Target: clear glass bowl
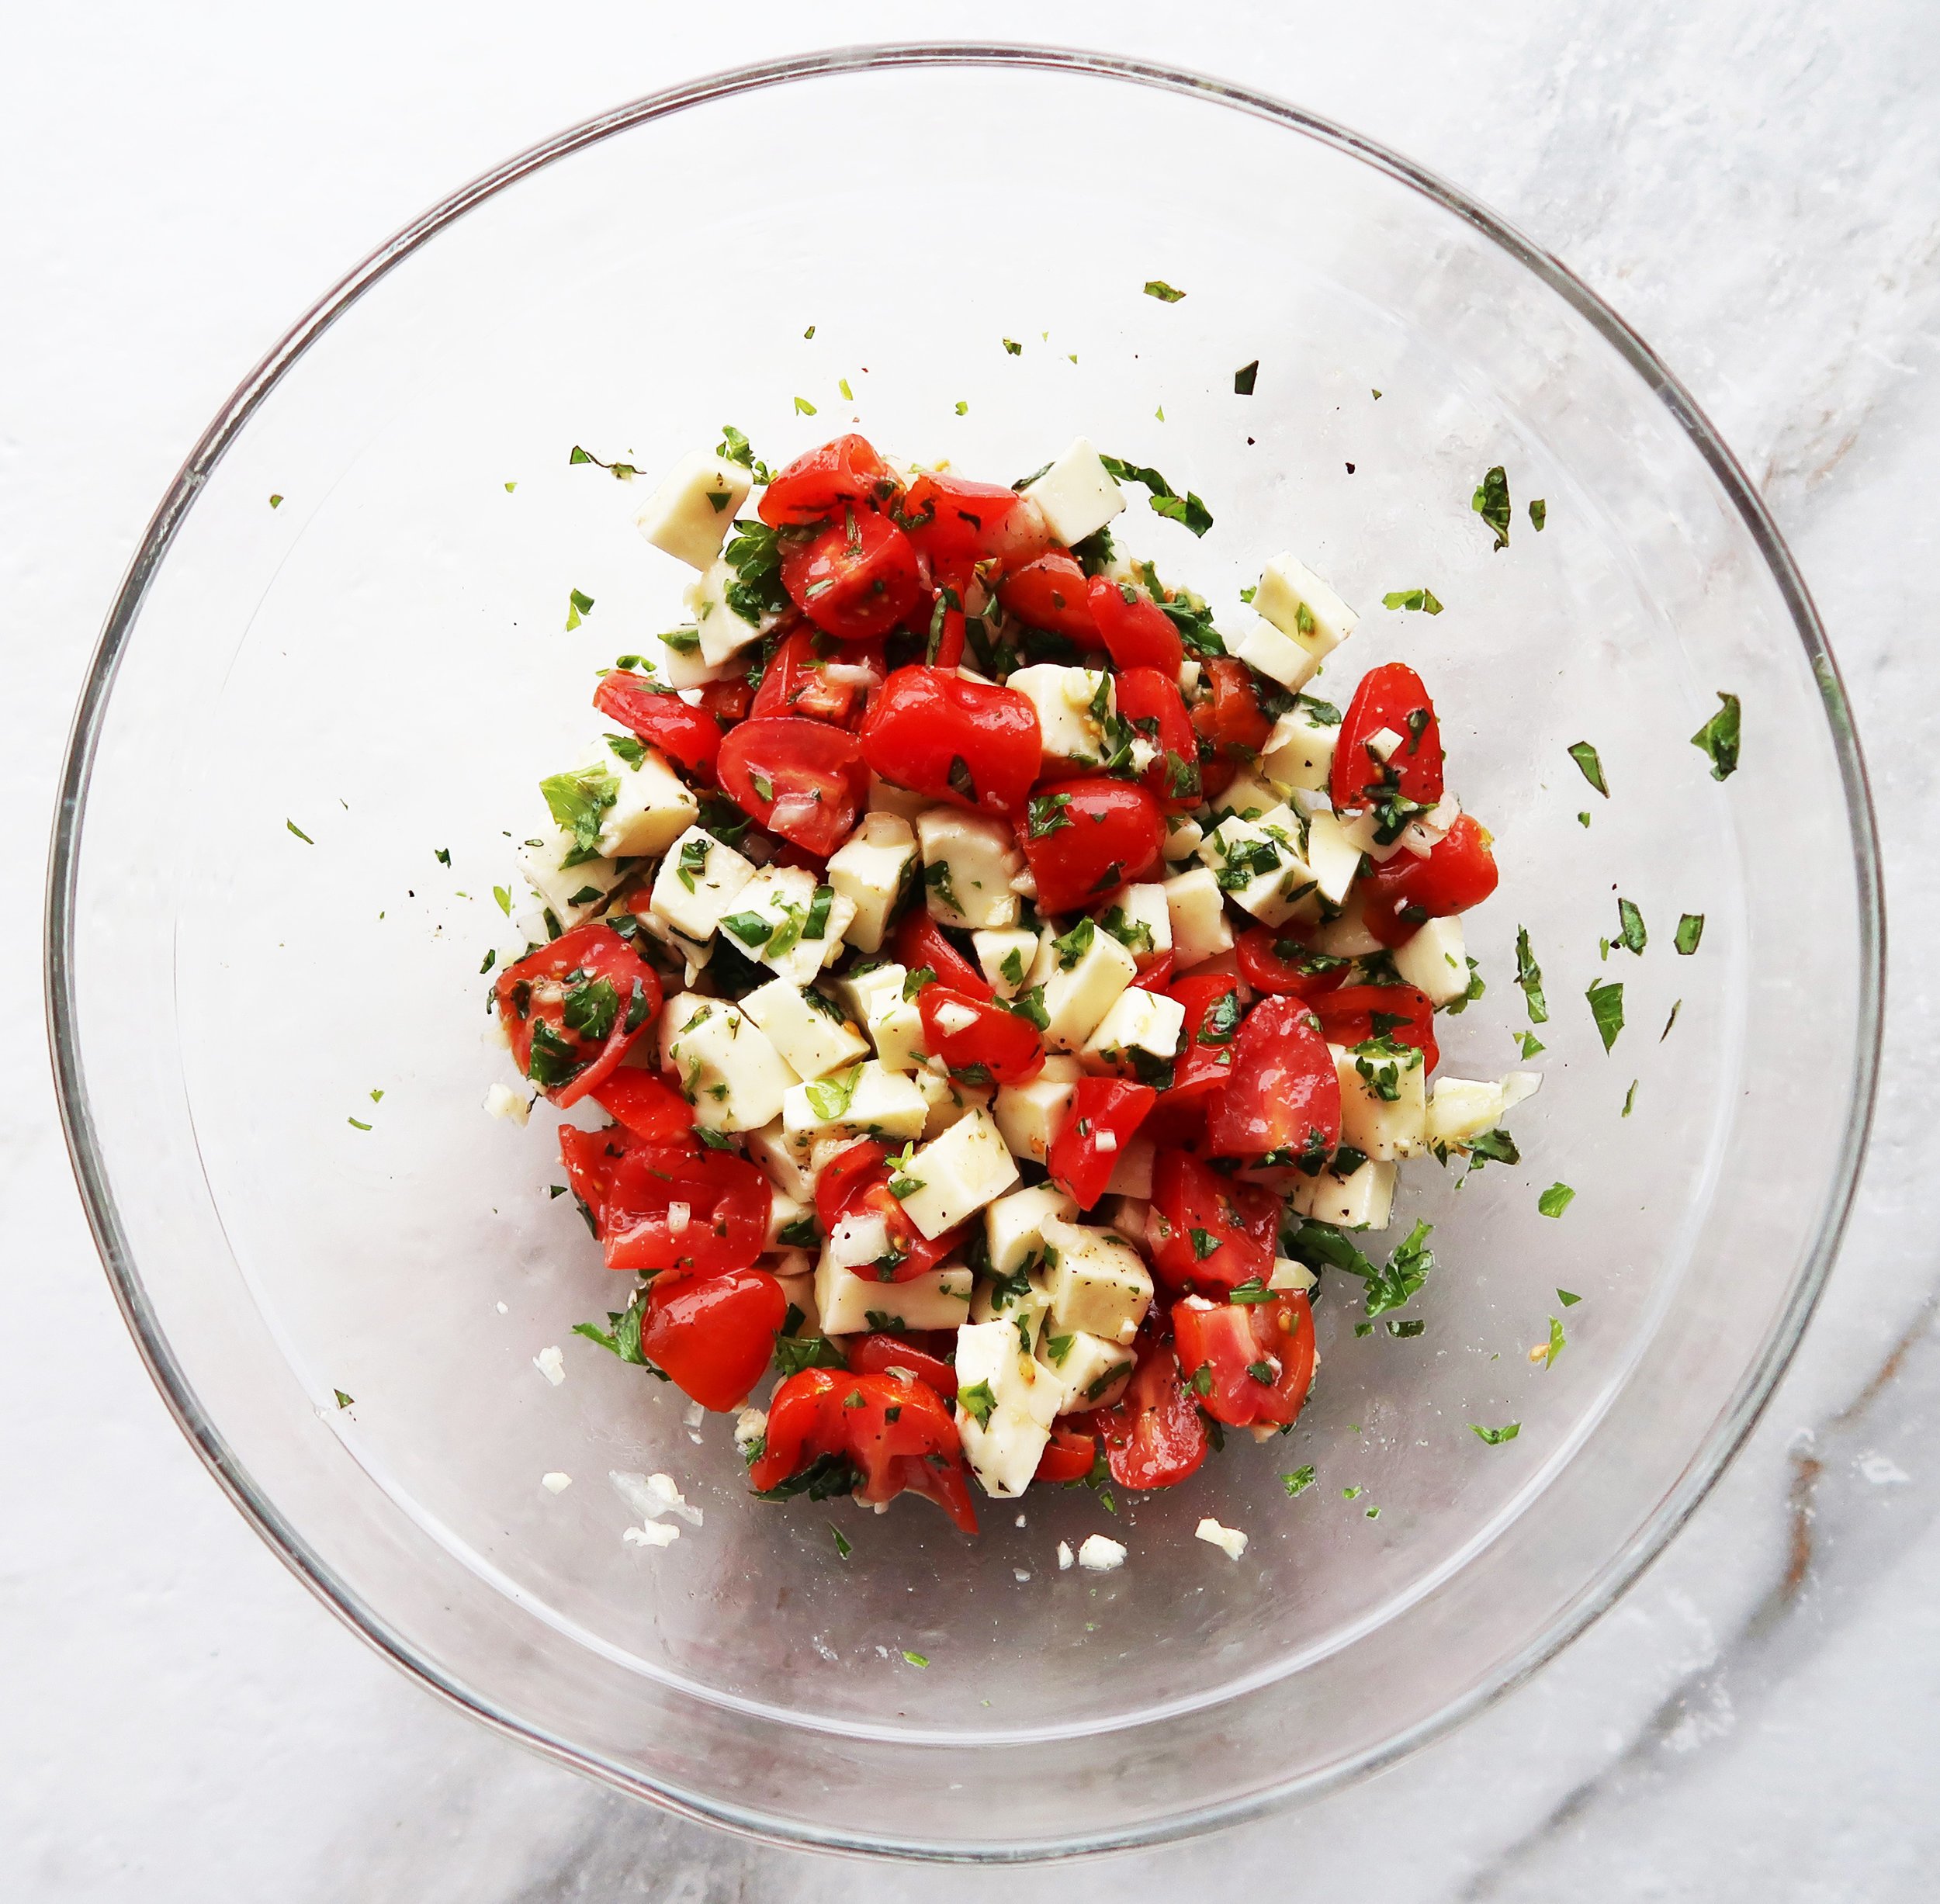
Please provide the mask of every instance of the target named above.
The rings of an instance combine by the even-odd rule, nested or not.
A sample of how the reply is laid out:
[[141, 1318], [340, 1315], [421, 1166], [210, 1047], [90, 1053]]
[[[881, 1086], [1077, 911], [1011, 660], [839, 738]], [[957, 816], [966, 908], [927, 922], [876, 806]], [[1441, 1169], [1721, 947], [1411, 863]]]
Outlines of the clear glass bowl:
[[[1501, 1692], [1609, 1605], [1713, 1481], [1790, 1354], [1831, 1258], [1864, 1139], [1877, 1035], [1882, 911], [1862, 768], [1835, 673], [1802, 583], [1746, 479], [1663, 365], [1566, 272], [1456, 192], [1340, 129], [1238, 88], [1088, 55], [964, 47], [840, 53], [705, 81], [584, 125], [462, 192], [378, 252], [295, 328], [212, 426], [158, 511], [109, 622], [78, 717], [50, 880], [50, 1009], [71, 1141], [104, 1258], [156, 1380], [206, 1463], [275, 1549], [345, 1619], [421, 1680], [511, 1734], [620, 1787], [736, 1827], [821, 1845], [997, 1860], [1148, 1841], [1207, 1827], [1377, 1765]], [[507, 1066], [483, 1034], [480, 958], [507, 930], [491, 893], [537, 816], [534, 781], [594, 731], [590, 672], [674, 618], [680, 577], [629, 526], [639, 496], [568, 449], [658, 467], [735, 421], [776, 462], [854, 419], [882, 445], [1004, 477], [1083, 433], [1204, 496], [1218, 520], [1202, 544], [1135, 505], [1126, 539], [1228, 607], [1268, 553], [1295, 546], [1364, 611], [1337, 678], [1403, 655], [1433, 684], [1462, 797], [1497, 830], [1503, 888], [1472, 923], [1488, 995], [1444, 1030], [1451, 1071], [1492, 1075], [1516, 1061], [1516, 928], [1526, 925], [1548, 981], [1543, 1092], [1516, 1118], [1523, 1167], [1410, 1172], [1400, 1212], [1436, 1224], [1421, 1337], [1355, 1336], [1353, 1290], [1326, 1292], [1318, 1392], [1291, 1439], [1232, 1449], [1190, 1487], [1103, 1511], [1084, 1490], [1040, 1492], [965, 1542], [932, 1510], [757, 1504], [720, 1417], [691, 1435], [679, 1397], [568, 1332], [611, 1287], [556, 1182], [549, 1136], [487, 1120], [480, 1099]], [[626, 1546], [608, 1471], [665, 1469], [705, 1508], [705, 1526], [659, 1553]], [[1744, 698], [1744, 767], [1720, 786], [1689, 741], [1725, 688]], [[1468, 494], [1500, 462], [1517, 501], [1511, 548], [1494, 553]], [[1055, 1546], [1101, 1530], [1129, 1545], [1121, 1572], [1058, 1571]], [[1643, 907], [1650, 948], [1599, 959], [1620, 892]], [[1628, 1026], [1606, 1056], [1582, 995], [1623, 979]], [[1206, 1513], [1252, 1535], [1240, 1563], [1192, 1536]], [[1443, 615], [1384, 612], [1383, 594], [1427, 584]], [[1612, 794], [1592, 794], [1564, 749], [1597, 745]], [[1556, 1314], [1570, 1346], [1549, 1370], [1527, 1360]], [[1696, 957], [1670, 943], [1681, 912], [1706, 916]], [[1553, 1179], [1578, 1193], [1560, 1221], [1536, 1210]], [[1520, 1438], [1487, 1448], [1467, 1426], [1514, 1421]], [[569, 1376], [550, 1386], [532, 1357], [557, 1342]], [[1281, 1474], [1310, 1462], [1318, 1482], [1290, 1499]], [[596, 605], [568, 632], [570, 589]]]

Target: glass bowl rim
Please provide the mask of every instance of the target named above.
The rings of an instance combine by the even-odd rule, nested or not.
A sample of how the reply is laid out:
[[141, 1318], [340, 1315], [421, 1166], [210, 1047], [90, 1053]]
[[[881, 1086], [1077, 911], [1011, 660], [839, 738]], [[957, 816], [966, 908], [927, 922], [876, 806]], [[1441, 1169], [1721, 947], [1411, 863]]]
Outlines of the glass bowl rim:
[[[830, 48], [719, 71], [640, 97], [563, 130], [462, 185], [381, 244], [314, 304], [245, 377], [195, 445], [151, 517], [117, 591], [82, 685], [61, 772], [47, 883], [43, 946], [46, 1015], [62, 1127], [88, 1224], [120, 1309], [165, 1404], [213, 1478], [279, 1560], [348, 1628], [410, 1677], [497, 1732], [573, 1769], [688, 1818], [767, 1841], [808, 1848], [960, 1863], [1035, 1862], [1173, 1841], [1242, 1822], [1296, 1797], [1313, 1798], [1395, 1761], [1488, 1707], [1530, 1677], [1613, 1604], [1697, 1508], [1757, 1422], [1817, 1306], [1848, 1220], [1872, 1121], [1882, 1036], [1886, 939], [1882, 872], [1869, 781], [1843, 684], [1810, 594], [1774, 521], [1737, 459], [1682, 383], [1629, 324], [1566, 266], [1467, 193], [1380, 143], [1318, 114], [1248, 87], [1169, 64], [1078, 49], [993, 40], [891, 43]], [[114, 680], [150, 586], [204, 483], [265, 398], [329, 326], [393, 268], [476, 206], [553, 161], [625, 130], [715, 101], [788, 83], [857, 72], [948, 68], [1052, 72], [1120, 81], [1223, 106], [1298, 133], [1388, 176], [1459, 219], [1534, 275], [1592, 326], [1654, 393], [1703, 458], [1751, 537], [1787, 610], [1821, 694], [1846, 804], [1858, 885], [1859, 1000], [1851, 1092], [1830, 1197], [1763, 1352], [1671, 1494], [1568, 1607], [1488, 1679], [1393, 1736], [1322, 1771], [1103, 1836], [1020, 1849], [939, 1847], [814, 1830], [722, 1801], [655, 1785], [636, 1771], [512, 1715], [424, 1656], [310, 1548], [239, 1461], [187, 1380], [155, 1314], [128, 1245], [97, 1137], [81, 1061], [74, 944], [79, 848], [93, 761]]]

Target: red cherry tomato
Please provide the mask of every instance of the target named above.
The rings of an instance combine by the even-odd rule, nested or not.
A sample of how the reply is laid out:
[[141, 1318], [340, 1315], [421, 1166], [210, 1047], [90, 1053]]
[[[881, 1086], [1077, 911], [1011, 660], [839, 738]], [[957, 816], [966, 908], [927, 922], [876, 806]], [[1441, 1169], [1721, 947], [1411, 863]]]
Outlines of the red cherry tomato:
[[1035, 708], [1026, 695], [1003, 686], [962, 680], [944, 668], [916, 666], [896, 670], [884, 684], [862, 724], [859, 738], [864, 759], [882, 777], [932, 799], [1003, 816], [1022, 814], [1041, 760], [1040, 729]]
[[519, 1068], [559, 1106], [566, 1108], [598, 1089], [615, 1070], [628, 1050], [652, 1024], [662, 1002], [658, 976], [610, 926], [589, 920], [505, 968], [494, 983], [497, 1009]]
[[683, 1143], [694, 1125], [694, 1110], [680, 1093], [654, 1073], [631, 1066], [621, 1066], [590, 1094], [633, 1137], [646, 1144]]
[[886, 635], [902, 621], [916, 600], [921, 584], [916, 552], [906, 535], [889, 518], [868, 511], [852, 508], [810, 542], [788, 544], [781, 557], [781, 580], [789, 596], [819, 628], [847, 640], [860, 640]]
[[1434, 1006], [1424, 993], [1410, 985], [1346, 987], [1312, 1001], [1323, 1034], [1330, 1044], [1347, 1046], [1356, 1045], [1377, 1035], [1377, 1015], [1381, 1017], [1380, 1030], [1398, 1041], [1422, 1051], [1426, 1069], [1432, 1071], [1439, 1063], [1439, 1047], [1434, 1027]]
[[1300, 1292], [1279, 1292], [1266, 1300], [1242, 1303], [1190, 1295], [1173, 1303], [1171, 1314], [1178, 1358], [1187, 1386], [1213, 1418], [1230, 1426], [1286, 1426], [1297, 1418], [1311, 1386], [1315, 1362], [1314, 1328], [1308, 1298]]
[[[1443, 794], [1443, 754], [1433, 704], [1419, 675], [1404, 664], [1387, 663], [1363, 676], [1342, 718], [1331, 770], [1329, 792], [1336, 811], [1363, 807], [1385, 789], [1421, 806], [1432, 807]], [[1384, 730], [1398, 738], [1399, 744], [1387, 759], [1368, 746], [1370, 739]]]
[[867, 439], [854, 434], [844, 435], [805, 453], [778, 473], [766, 487], [757, 510], [761, 520], [772, 528], [806, 525], [838, 514], [844, 507], [874, 507], [893, 500], [898, 486], [892, 473]]
[[1137, 1366], [1126, 1392], [1117, 1403], [1091, 1414], [1106, 1447], [1108, 1466], [1114, 1480], [1127, 1487], [1148, 1489], [1172, 1486], [1186, 1480], [1204, 1462], [1209, 1441], [1191, 1393], [1184, 1388], [1172, 1344], [1148, 1338], [1140, 1345]]
[[636, 673], [616, 670], [604, 676], [594, 696], [594, 707], [710, 784], [722, 739], [721, 724], [704, 707], [691, 705], [671, 690], [658, 687]]
[[939, 578], [945, 569], [964, 575], [979, 560], [1014, 556], [1021, 549], [1033, 556], [1048, 538], [1035, 509], [1024, 505], [1020, 495], [1008, 488], [967, 480], [947, 473], [924, 472], [913, 477], [902, 507], [900, 523]]
[[758, 823], [819, 857], [826, 857], [851, 831], [867, 794], [868, 772], [854, 736], [819, 722], [799, 718], [749, 720], [732, 729], [722, 743], [718, 767], [722, 788]]
[[1183, 813], [1202, 803], [1202, 776], [1197, 736], [1183, 698], [1173, 679], [1154, 668], [1131, 666], [1118, 673], [1114, 689], [1118, 714], [1158, 750], [1158, 758], [1147, 768], [1140, 781], [1166, 811]]
[[1053, 1424], [1051, 1437], [1043, 1452], [1033, 1478], [1037, 1482], [1065, 1483], [1082, 1481], [1090, 1475], [1096, 1461], [1097, 1440], [1095, 1435], [1069, 1426], [1062, 1419]]
[[865, 685], [849, 679], [831, 679], [830, 669], [846, 670], [873, 666], [879, 679], [885, 671], [879, 647], [860, 642], [840, 642], [816, 628], [802, 628], [790, 634], [775, 649], [766, 667], [749, 711], [755, 719], [797, 715], [853, 729], [860, 720], [864, 708]]
[[[1211, 692], [1193, 708], [1193, 725], [1217, 753], [1228, 760], [1250, 760], [1263, 746], [1273, 725], [1263, 710], [1252, 670], [1245, 663], [1230, 657], [1213, 657], [1204, 663], [1204, 677]], [[1207, 798], [1215, 793], [1208, 775]]]
[[738, 674], [702, 685], [698, 691], [701, 698], [698, 705], [725, 729], [748, 716], [753, 691], [743, 675]]
[[872, 1332], [849, 1343], [846, 1352], [849, 1367], [859, 1373], [896, 1374], [923, 1383], [947, 1399], [954, 1399], [958, 1390], [957, 1376], [952, 1362], [920, 1347], [906, 1336], [885, 1332]]
[[996, 587], [1002, 607], [1029, 625], [1062, 634], [1090, 649], [1100, 645], [1089, 599], [1089, 581], [1078, 561], [1066, 550], [1054, 548], [1014, 569]]
[[615, 1165], [601, 1214], [601, 1231], [607, 1267], [617, 1270], [681, 1270], [704, 1278], [753, 1265], [764, 1246], [772, 1204], [772, 1189], [759, 1168], [738, 1155], [701, 1148], [691, 1144], [632, 1147]]
[[1267, 1281], [1277, 1251], [1281, 1200], [1262, 1186], [1228, 1178], [1186, 1151], [1162, 1148], [1155, 1158], [1152, 1215], [1148, 1232], [1154, 1269], [1169, 1287], [1220, 1294], [1250, 1280]]
[[660, 1276], [652, 1286], [640, 1326], [640, 1351], [650, 1362], [665, 1373], [686, 1394], [708, 1409], [726, 1411], [746, 1400], [768, 1366], [786, 1313], [787, 1299], [778, 1279], [767, 1272], [748, 1267], [708, 1277]]
[[1311, 999], [1342, 985], [1352, 961], [1313, 952], [1285, 932], [1258, 926], [1239, 935], [1235, 947], [1240, 971], [1249, 984], [1260, 992]]
[[1051, 1145], [1047, 1162], [1049, 1175], [1085, 1210], [1092, 1208], [1101, 1197], [1128, 1144], [1156, 1102], [1159, 1094], [1153, 1088], [1116, 1078], [1085, 1078], [1076, 1082], [1069, 1114]]
[[1156, 992], [1164, 992], [1170, 985], [1174, 974], [1175, 955], [1169, 951], [1159, 954], [1143, 953], [1134, 954], [1139, 963], [1139, 971], [1133, 982], [1135, 986]]
[[1001, 1004], [953, 989], [940, 982], [923, 986], [917, 998], [928, 1053], [941, 1058], [954, 1078], [974, 1085], [1011, 1085], [1026, 1082], [1043, 1068], [1044, 1050], [1036, 1026], [1028, 1018], [1009, 1012]]
[[842, 1492], [848, 1483], [859, 1500], [871, 1504], [886, 1502], [906, 1489], [936, 1501], [963, 1532], [975, 1533], [977, 1525], [952, 1411], [928, 1386], [884, 1373], [862, 1373], [819, 1369], [802, 1369], [779, 1385], [771, 1403], [761, 1452], [750, 1467], [750, 1482], [758, 1492], [778, 1487], [821, 1462], [823, 1492]]
[[876, 1279], [887, 1285], [906, 1282], [934, 1269], [947, 1259], [965, 1234], [961, 1224], [932, 1240], [925, 1238], [889, 1187], [896, 1174], [882, 1145], [866, 1140], [846, 1148], [826, 1165], [816, 1186], [816, 1213], [826, 1238], [846, 1218], [871, 1213], [882, 1219], [889, 1246], [885, 1257], [872, 1266]]
[[1339, 1144], [1341, 1110], [1338, 1074], [1320, 1025], [1306, 1000], [1274, 995], [1257, 1003], [1242, 1021], [1236, 1041], [1233, 1078], [1208, 1113], [1208, 1144], [1213, 1155], [1254, 1158], [1284, 1152], [1299, 1155], [1332, 1151]]
[[894, 957], [912, 975], [926, 968], [935, 973], [937, 981], [957, 992], [981, 1000], [993, 999], [995, 992], [980, 971], [966, 959], [925, 909], [918, 908], [906, 913], [897, 928], [894, 940]]
[[563, 1123], [557, 1131], [561, 1161], [573, 1196], [593, 1218], [597, 1234], [614, 1172], [620, 1162], [639, 1142], [621, 1126], [592, 1132]]
[[1166, 1106], [1197, 1103], [1223, 1089], [1232, 1075], [1235, 1041], [1242, 1014], [1239, 979], [1231, 975], [1189, 975], [1174, 980], [1166, 995], [1183, 1007], [1185, 1016], [1180, 1051], [1175, 1061], [1173, 1086], [1164, 1096]]
[[1092, 904], [1118, 886], [1139, 880], [1159, 864], [1166, 830], [1158, 804], [1142, 787], [1120, 781], [1088, 777], [1042, 786], [1031, 803], [1030, 822], [1020, 829], [1020, 842], [1038, 885], [1038, 905], [1043, 913], [1064, 912]]
[[1377, 867], [1364, 883], [1363, 918], [1373, 934], [1387, 947], [1401, 945], [1429, 919], [1453, 916], [1480, 904], [1493, 893], [1499, 878], [1488, 832], [1469, 816], [1463, 814], [1424, 860], [1403, 849]]
[[1184, 658], [1183, 644], [1174, 625], [1145, 589], [1101, 576], [1092, 576], [1087, 587], [1087, 604], [1099, 635], [1117, 669], [1151, 668], [1168, 680], [1176, 681]]

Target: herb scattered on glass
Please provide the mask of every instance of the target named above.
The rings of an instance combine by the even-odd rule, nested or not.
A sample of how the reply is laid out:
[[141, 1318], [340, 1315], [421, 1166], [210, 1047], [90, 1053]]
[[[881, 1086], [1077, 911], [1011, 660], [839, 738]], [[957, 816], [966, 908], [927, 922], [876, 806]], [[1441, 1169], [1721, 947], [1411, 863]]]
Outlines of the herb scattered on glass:
[[1598, 751], [1594, 745], [1585, 740], [1571, 745], [1567, 750], [1593, 789], [1606, 798], [1611, 797]]
[[1681, 956], [1691, 956], [1699, 949], [1705, 925], [1705, 915], [1685, 913], [1682, 916], [1676, 929], [1675, 940], [1676, 951]]
[[1187, 294], [1160, 279], [1146, 281], [1143, 288], [1145, 295], [1168, 303], [1174, 303], [1183, 299]]
[[1620, 981], [1591, 984], [1585, 993], [1597, 1030], [1606, 1053], [1612, 1048], [1624, 1024], [1623, 986]]
[[1424, 587], [1411, 590], [1389, 592], [1383, 596], [1383, 606], [1390, 610], [1417, 611], [1436, 616], [1443, 612], [1443, 605], [1431, 590]]
[[1498, 552], [1509, 545], [1512, 507], [1505, 469], [1500, 465], [1489, 469], [1472, 495], [1471, 507], [1495, 535], [1494, 549]]
[[1721, 782], [1737, 770], [1739, 762], [1741, 717], [1741, 703], [1737, 695], [1716, 690], [1720, 710], [1691, 738], [1692, 743], [1706, 753], [1711, 760], [1711, 777]]
[[314, 840], [292, 820], [286, 819], [286, 824], [288, 831], [305, 843], [314, 845]]
[[1576, 1193], [1571, 1187], [1558, 1181], [1539, 1194], [1537, 1207], [1541, 1216], [1550, 1218], [1560, 1218], [1574, 1200]]
[[565, 627], [567, 632], [577, 629], [594, 607], [594, 600], [577, 587], [569, 591], [569, 608]]
[[1487, 1427], [1471, 1422], [1469, 1425], [1471, 1431], [1486, 1445], [1494, 1446], [1516, 1439], [1519, 1433], [1520, 1425], [1519, 1421], [1512, 1421], [1500, 1427]]
[[1234, 390], [1236, 394], [1251, 397], [1255, 393], [1259, 362], [1256, 359], [1236, 370], [1234, 377]]

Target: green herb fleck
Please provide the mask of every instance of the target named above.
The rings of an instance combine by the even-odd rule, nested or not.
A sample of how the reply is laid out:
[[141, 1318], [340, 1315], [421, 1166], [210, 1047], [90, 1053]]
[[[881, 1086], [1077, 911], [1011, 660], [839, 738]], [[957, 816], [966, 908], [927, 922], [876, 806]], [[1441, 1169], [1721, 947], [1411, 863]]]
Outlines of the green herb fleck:
[[1471, 507], [1495, 535], [1494, 550], [1499, 551], [1509, 545], [1512, 507], [1505, 469], [1500, 465], [1489, 469], [1472, 495]]
[[1173, 303], [1181, 300], [1187, 295], [1185, 292], [1176, 289], [1163, 281], [1156, 279], [1146, 282], [1143, 288], [1145, 294], [1168, 303]]
[[1628, 898], [1620, 897], [1618, 902], [1620, 918], [1620, 932], [1613, 944], [1640, 956], [1647, 944], [1647, 933], [1640, 909]]
[[1692, 744], [1707, 753], [1711, 761], [1711, 777], [1721, 782], [1737, 770], [1739, 762], [1741, 738], [1741, 701], [1736, 694], [1717, 691], [1721, 708], [1691, 739]]
[[1705, 916], [1685, 913], [1682, 916], [1676, 929], [1675, 940], [1676, 951], [1680, 956], [1692, 955], [1699, 948], [1705, 925]]
[[1490, 1428], [1472, 1423], [1469, 1425], [1472, 1431], [1486, 1445], [1494, 1446], [1516, 1439], [1519, 1433], [1520, 1423], [1513, 1421], [1498, 1428]]
[[829, 1523], [839, 1559], [845, 1560], [850, 1558], [852, 1552], [851, 1544], [840, 1529], [832, 1523]]
[[1248, 396], [1254, 395], [1259, 362], [1256, 359], [1236, 371], [1234, 376], [1234, 390], [1236, 394]]
[[569, 592], [569, 609], [565, 626], [568, 632], [578, 628], [594, 606], [593, 598], [575, 587]]
[[1383, 597], [1383, 607], [1391, 610], [1419, 611], [1435, 616], [1443, 611], [1443, 605], [1428, 588], [1422, 587], [1405, 590], [1390, 592]]
[[1532, 500], [1528, 505], [1528, 511], [1533, 529], [1539, 533], [1545, 528], [1547, 515], [1546, 500], [1541, 498]]
[[1284, 1488], [1289, 1498], [1296, 1497], [1313, 1485], [1317, 1476], [1314, 1466], [1308, 1465], [1280, 1476]]
[[346, 1120], [349, 1124], [358, 1130], [367, 1132], [371, 1130], [373, 1127], [369, 1123], [361, 1121], [352, 1116]]
[[794, 407], [797, 414], [809, 416], [815, 416], [817, 413], [816, 407], [807, 399], [797, 395], [793, 400]]
[[286, 824], [288, 831], [304, 843], [314, 845], [315, 841], [292, 820], [286, 819]]
[[1633, 1079], [1627, 1091], [1620, 1115], [1626, 1119], [1631, 1116], [1640, 1080]]
[[503, 914], [509, 917], [511, 912], [511, 895], [506, 887], [496, 885], [492, 888], [494, 898], [498, 905]]
[[1557, 1358], [1567, 1345], [1567, 1338], [1562, 1324], [1557, 1318], [1550, 1317], [1549, 1321], [1549, 1335], [1543, 1359], [1545, 1371], [1553, 1366]]
[[1598, 751], [1594, 745], [1586, 741], [1580, 741], [1570, 746], [1567, 750], [1593, 789], [1607, 799], [1610, 795]]
[[284, 497], [280, 493], [272, 493], [268, 498], [268, 505], [272, 510], [279, 507], [284, 500]]
[[927, 1656], [904, 1649], [902, 1656], [911, 1665], [919, 1668], [926, 1668], [931, 1663]]
[[1574, 1200], [1576, 1193], [1571, 1187], [1558, 1181], [1540, 1193], [1538, 1199], [1538, 1212], [1545, 1217], [1560, 1218]]
[[337, 1404], [340, 1411], [354, 1405], [354, 1398], [340, 1389], [333, 1390]]
[[1556, 1292], [1560, 1304], [1565, 1307], [1573, 1306], [1582, 1300], [1580, 1295], [1559, 1288]]
[[958, 1406], [982, 1428], [986, 1427], [996, 1404], [995, 1397], [986, 1380], [959, 1389], [957, 1398]]
[[1182, 497], [1173, 490], [1164, 476], [1155, 469], [1131, 464], [1107, 455], [1100, 459], [1108, 473], [1119, 483], [1137, 483], [1148, 490], [1148, 504], [1155, 513], [1179, 521], [1197, 537], [1202, 537], [1213, 524], [1214, 518], [1198, 496], [1190, 492]]
[[1525, 994], [1529, 1019], [1533, 1024], [1547, 1022], [1548, 1016], [1540, 969], [1533, 955], [1527, 929], [1519, 926], [1516, 943], [1517, 969], [1516, 982]]
[[1020, 356], [1023, 346], [1020, 342], [1006, 338], [1002, 340], [1003, 346], [1006, 353], [1013, 356]]
[[1675, 1002], [1660, 1037], [1660, 1044], [1667, 1039], [1678, 1016], [1683, 1001], [1680, 999]]
[[1595, 1023], [1606, 1053], [1613, 1047], [1624, 1025], [1623, 985], [1620, 982], [1592, 983], [1585, 993]]

